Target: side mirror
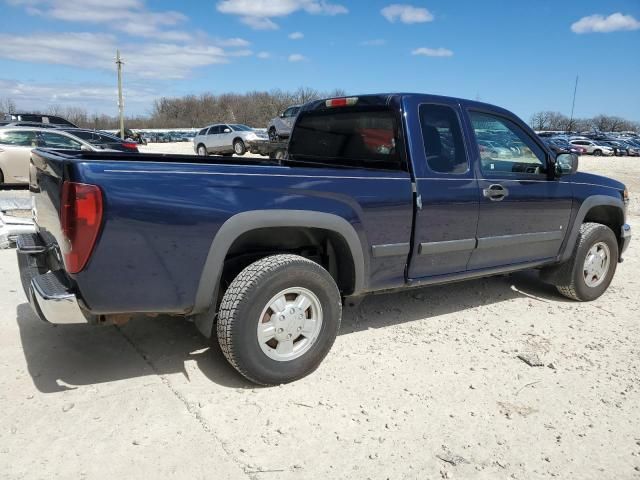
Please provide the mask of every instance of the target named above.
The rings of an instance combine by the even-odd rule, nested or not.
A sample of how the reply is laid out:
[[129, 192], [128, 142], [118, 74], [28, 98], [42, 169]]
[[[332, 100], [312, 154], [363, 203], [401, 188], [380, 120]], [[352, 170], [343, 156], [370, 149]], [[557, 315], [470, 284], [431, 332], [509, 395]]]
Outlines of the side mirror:
[[225, 128], [224, 131], [224, 133], [231, 133], [231, 130], [229, 128]]
[[569, 153], [558, 154], [556, 158], [555, 167], [556, 175], [559, 176], [571, 174], [575, 173], [578, 169], [579, 158], [578, 155]]

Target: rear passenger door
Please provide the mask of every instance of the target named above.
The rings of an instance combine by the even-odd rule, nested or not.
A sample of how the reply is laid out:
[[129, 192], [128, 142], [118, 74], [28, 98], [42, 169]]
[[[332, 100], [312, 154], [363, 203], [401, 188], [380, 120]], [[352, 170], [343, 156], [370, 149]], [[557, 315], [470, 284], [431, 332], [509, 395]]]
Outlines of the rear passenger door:
[[0, 131], [0, 168], [5, 183], [21, 182], [27, 182], [29, 178], [29, 167], [31, 150], [35, 148], [36, 136], [35, 131], [23, 130], [9, 130], [7, 131]]
[[476, 169], [481, 196], [477, 232], [477, 248], [473, 253], [468, 268], [472, 270], [538, 261], [552, 258], [557, 255], [566, 233], [572, 206], [572, 192], [570, 183], [559, 181], [550, 170], [552, 164], [540, 140], [513, 119], [491, 112], [472, 110], [469, 113], [470, 127], [479, 143], [485, 142], [492, 147], [478, 147], [474, 153], [477, 158]]
[[206, 137], [205, 142], [207, 149], [211, 152], [219, 152], [221, 147], [221, 139], [222, 127], [219, 125], [215, 125], [210, 127], [208, 133]]
[[479, 199], [478, 187], [468, 156], [461, 120], [461, 113], [458, 104], [423, 103], [416, 105], [410, 99], [405, 109], [410, 115], [417, 111], [419, 122], [409, 121], [412, 126], [410, 143], [415, 174], [417, 205], [415, 216], [413, 246], [407, 277], [411, 279], [464, 272], [476, 243], [475, 237], [478, 217]]

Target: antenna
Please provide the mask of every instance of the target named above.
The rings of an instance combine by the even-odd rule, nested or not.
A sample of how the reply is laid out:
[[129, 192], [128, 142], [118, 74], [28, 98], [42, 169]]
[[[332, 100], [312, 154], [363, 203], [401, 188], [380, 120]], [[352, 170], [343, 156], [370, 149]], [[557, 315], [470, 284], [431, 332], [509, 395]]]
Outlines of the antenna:
[[122, 87], [122, 67], [124, 63], [121, 58], [119, 49], [117, 49], [116, 57], [116, 61], [118, 77], [118, 107], [119, 111], [120, 131], [121, 140], [125, 140], [124, 124], [124, 107]]
[[579, 77], [576, 74], [576, 79], [574, 89], [572, 105], [571, 112], [569, 127], [572, 132], [573, 129], [573, 122], [575, 103], [577, 90], [578, 82]]

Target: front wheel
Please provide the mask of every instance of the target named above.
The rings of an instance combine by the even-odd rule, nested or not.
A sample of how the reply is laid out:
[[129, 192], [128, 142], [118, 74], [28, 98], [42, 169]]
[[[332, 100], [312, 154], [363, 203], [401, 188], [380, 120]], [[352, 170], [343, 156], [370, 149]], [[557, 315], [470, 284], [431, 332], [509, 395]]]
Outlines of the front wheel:
[[238, 139], [234, 141], [233, 145], [233, 149], [235, 154], [241, 156], [245, 154], [246, 152], [246, 147], [244, 143], [241, 139]]
[[597, 149], [593, 151], [593, 155], [596, 156], [602, 156], [602, 150]]
[[577, 243], [572, 256], [566, 266], [568, 270], [567, 282], [556, 286], [559, 292], [566, 297], [580, 301], [589, 301], [594, 300], [601, 296], [609, 286], [613, 278], [617, 266], [618, 256], [618, 243], [613, 231], [607, 226], [596, 223], [583, 223], [581, 227]]
[[340, 293], [331, 275], [320, 265], [303, 257], [285, 254], [266, 257], [246, 267], [232, 282], [226, 292], [221, 303], [217, 326], [217, 337], [224, 355], [234, 368], [253, 383], [271, 385], [286, 383], [302, 378], [316, 369], [332, 347], [340, 326], [342, 310]]
[[268, 132], [269, 138], [271, 142], [277, 142], [279, 139], [279, 137], [275, 128], [276, 127], [271, 127]]

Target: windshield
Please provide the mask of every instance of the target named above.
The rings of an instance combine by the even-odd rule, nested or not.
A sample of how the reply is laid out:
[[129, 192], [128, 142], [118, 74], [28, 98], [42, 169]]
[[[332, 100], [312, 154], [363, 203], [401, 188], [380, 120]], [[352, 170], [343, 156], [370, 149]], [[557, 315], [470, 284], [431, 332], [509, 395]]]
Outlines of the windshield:
[[250, 127], [246, 125], [238, 124], [230, 124], [229, 126], [235, 131], [252, 131], [254, 130]]

